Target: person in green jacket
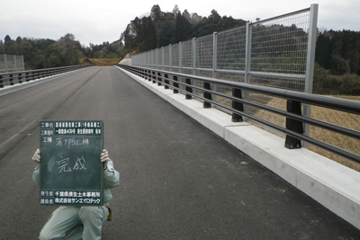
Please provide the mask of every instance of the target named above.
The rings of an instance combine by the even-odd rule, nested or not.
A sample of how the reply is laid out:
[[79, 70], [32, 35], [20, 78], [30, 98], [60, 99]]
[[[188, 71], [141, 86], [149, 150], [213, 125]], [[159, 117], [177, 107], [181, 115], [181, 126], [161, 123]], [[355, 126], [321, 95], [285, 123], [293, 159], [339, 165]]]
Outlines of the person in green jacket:
[[[112, 199], [112, 195], [109, 189], [118, 186], [119, 184], [120, 173], [114, 169], [113, 161], [108, 156], [108, 152], [104, 149], [101, 155], [100, 161], [103, 163], [103, 206], [61, 206], [55, 210], [41, 230], [39, 238], [40, 240], [51, 239], [77, 239], [90, 240], [101, 239], [101, 230], [103, 222], [109, 217], [109, 210], [108, 206], [111, 199]], [[40, 183], [40, 166], [38, 165], [33, 172], [33, 180], [38, 186]], [[32, 158], [32, 160], [39, 164], [41, 160], [40, 155], [40, 151], [38, 148]]]

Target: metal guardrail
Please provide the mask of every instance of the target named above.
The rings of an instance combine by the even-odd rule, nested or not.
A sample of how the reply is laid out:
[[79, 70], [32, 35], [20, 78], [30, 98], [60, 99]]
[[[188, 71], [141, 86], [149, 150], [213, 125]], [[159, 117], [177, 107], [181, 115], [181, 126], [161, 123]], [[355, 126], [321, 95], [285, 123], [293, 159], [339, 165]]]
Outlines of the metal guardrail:
[[[335, 98], [312, 94], [248, 84], [222, 80], [154, 69], [137, 67], [125, 65], [117, 65], [121, 68], [159, 85], [164, 85], [165, 89], [172, 89], [174, 93], [183, 93], [187, 99], [195, 98], [203, 102], [204, 108], [209, 108], [213, 105], [226, 109], [232, 113], [232, 122], [243, 122], [243, 116], [247, 118], [281, 132], [286, 135], [285, 146], [290, 149], [301, 148], [301, 141], [309, 143], [360, 164], [360, 156], [356, 154], [337, 147], [303, 134], [304, 132], [304, 125], [309, 124], [318, 127], [356, 139], [360, 141], [360, 132], [356, 130], [347, 128], [302, 115], [302, 104], [307, 104], [341, 111], [356, 114], [360, 116], [360, 102], [356, 101]], [[244, 91], [269, 95], [284, 99], [287, 101], [286, 111], [255, 102], [243, 99], [242, 95]], [[253, 106], [286, 117], [286, 126], [283, 127], [253, 115], [249, 114], [244, 111], [245, 106]], [[231, 107], [213, 100], [214, 95], [228, 99], [231, 103]], [[231, 95], [217, 91], [219, 85], [228, 87], [232, 89]], [[196, 94], [195, 91], [201, 91], [203, 94]]]
[[8, 73], [4, 73], [0, 74], [0, 88], [2, 88], [9, 85], [14, 85], [19, 83], [28, 82], [37, 79], [51, 76], [59, 74], [76, 70], [87, 67], [91, 66], [93, 65], [77, 65], [73, 66], [70, 66], [54, 68], [51, 68], [36, 70], [18, 72]]

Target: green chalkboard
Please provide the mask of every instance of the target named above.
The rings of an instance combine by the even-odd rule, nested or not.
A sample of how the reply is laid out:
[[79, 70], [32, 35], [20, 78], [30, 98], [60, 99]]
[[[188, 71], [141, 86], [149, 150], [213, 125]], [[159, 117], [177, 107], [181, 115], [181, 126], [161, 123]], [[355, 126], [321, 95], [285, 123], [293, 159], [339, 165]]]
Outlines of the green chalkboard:
[[102, 205], [102, 164], [100, 160], [101, 151], [104, 147], [103, 140], [103, 121], [40, 121], [40, 152], [41, 156], [40, 171], [40, 205], [76, 205], [80, 206], [95, 205]]

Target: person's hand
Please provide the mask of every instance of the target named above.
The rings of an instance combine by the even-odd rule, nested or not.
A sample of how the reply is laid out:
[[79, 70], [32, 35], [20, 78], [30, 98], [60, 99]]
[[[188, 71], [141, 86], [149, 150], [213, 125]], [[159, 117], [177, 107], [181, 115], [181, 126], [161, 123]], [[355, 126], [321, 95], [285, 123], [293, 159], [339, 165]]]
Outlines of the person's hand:
[[103, 164], [103, 169], [105, 170], [107, 167], [108, 160], [109, 156], [108, 155], [108, 151], [106, 149], [102, 149], [104, 150], [102, 151], [100, 159]]
[[40, 155], [40, 151], [41, 150], [37, 149], [34, 154], [32, 158], [32, 160], [38, 164], [40, 164], [41, 159]]

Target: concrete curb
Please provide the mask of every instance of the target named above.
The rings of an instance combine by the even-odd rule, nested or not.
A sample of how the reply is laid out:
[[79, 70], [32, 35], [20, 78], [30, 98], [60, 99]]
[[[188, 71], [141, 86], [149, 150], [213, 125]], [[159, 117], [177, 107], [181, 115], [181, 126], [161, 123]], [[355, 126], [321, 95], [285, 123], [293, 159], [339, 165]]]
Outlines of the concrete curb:
[[194, 100], [186, 100], [184, 95], [180, 94], [174, 94], [172, 90], [165, 90], [163, 86], [158, 86], [155, 84], [119, 68], [122, 71], [138, 82], [190, 116], [242, 151], [284, 179], [357, 228], [360, 229], [360, 173], [319, 155], [304, 148], [291, 150], [284, 147], [285, 140], [247, 123], [235, 123], [231, 122], [231, 116], [214, 108], [204, 109], [201, 102]]

